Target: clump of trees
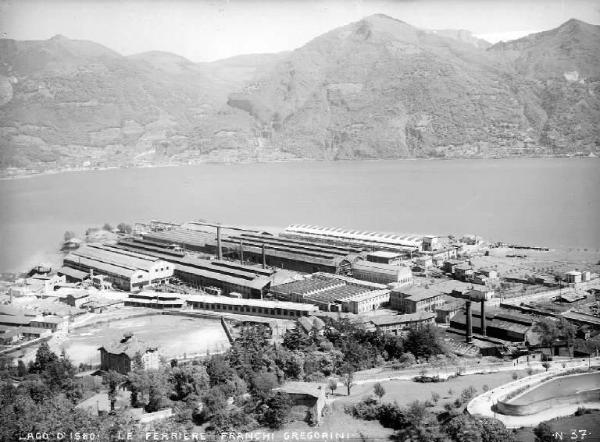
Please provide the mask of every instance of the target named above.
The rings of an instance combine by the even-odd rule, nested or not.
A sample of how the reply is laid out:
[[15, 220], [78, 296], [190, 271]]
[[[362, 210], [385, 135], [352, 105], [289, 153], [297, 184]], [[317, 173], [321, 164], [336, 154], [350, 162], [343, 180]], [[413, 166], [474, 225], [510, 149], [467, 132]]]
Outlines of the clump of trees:
[[461, 413], [450, 415], [445, 419], [439, 420], [437, 414], [429, 409], [427, 402], [415, 401], [405, 407], [401, 407], [395, 402], [382, 403], [373, 398], [367, 398], [353, 406], [347, 406], [344, 411], [359, 419], [379, 421], [382, 426], [393, 429], [397, 431], [395, 440], [428, 441], [485, 442], [514, 442], [514, 437], [501, 421], [495, 419], [475, 417]]

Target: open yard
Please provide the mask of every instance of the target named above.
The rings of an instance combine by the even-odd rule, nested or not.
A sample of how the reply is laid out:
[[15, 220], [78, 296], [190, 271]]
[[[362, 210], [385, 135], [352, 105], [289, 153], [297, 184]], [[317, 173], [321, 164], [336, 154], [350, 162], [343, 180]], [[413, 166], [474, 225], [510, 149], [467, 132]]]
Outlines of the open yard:
[[[386, 391], [382, 401], [397, 401], [399, 405], [405, 406], [416, 400], [424, 401], [430, 400], [433, 391], [441, 396], [437, 407], [442, 407], [446, 403], [454, 401], [463, 390], [471, 386], [477, 390], [477, 394], [482, 393], [485, 384], [491, 389], [509, 382], [513, 381], [512, 375], [515, 371], [520, 377], [528, 376], [524, 370], [515, 370], [484, 374], [477, 374], [461, 376], [437, 383], [420, 383], [412, 381], [399, 380], [384, 381], [380, 383]], [[336, 391], [336, 403], [343, 404], [352, 404], [373, 393], [374, 382], [353, 386], [350, 396], [345, 396], [345, 389], [339, 387]]]

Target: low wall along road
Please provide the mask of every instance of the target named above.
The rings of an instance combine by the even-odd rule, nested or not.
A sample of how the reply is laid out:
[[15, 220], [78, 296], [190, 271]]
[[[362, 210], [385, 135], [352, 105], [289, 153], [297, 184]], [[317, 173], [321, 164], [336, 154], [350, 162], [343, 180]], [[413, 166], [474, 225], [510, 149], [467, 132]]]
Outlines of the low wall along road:
[[[598, 386], [599, 372], [586, 373], [573, 375], [567, 375], [570, 370], [577, 369], [585, 369], [589, 367], [600, 367], [600, 358], [584, 359], [579, 359], [567, 362], [564, 368], [556, 363], [547, 371], [523, 378], [496, 388], [474, 398], [467, 406], [467, 410], [470, 414], [500, 419], [509, 428], [514, 428], [535, 426], [543, 421], [559, 417], [572, 415], [581, 406], [600, 408], [600, 390]], [[562, 374], [565, 378], [557, 377]]]

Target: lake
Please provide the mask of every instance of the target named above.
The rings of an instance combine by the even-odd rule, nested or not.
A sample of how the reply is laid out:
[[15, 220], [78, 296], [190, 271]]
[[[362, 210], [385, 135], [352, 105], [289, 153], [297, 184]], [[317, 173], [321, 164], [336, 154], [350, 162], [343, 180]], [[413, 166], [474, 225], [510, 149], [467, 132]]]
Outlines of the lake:
[[476, 234], [487, 239], [558, 248], [579, 248], [600, 249], [600, 160], [583, 158], [472, 160], [415, 160], [332, 162], [306, 162], [239, 164], [206, 164], [189, 166], [74, 172], [0, 181], [0, 272], [20, 271], [41, 262], [58, 260], [56, 252], [66, 229], [83, 235], [87, 227], [157, 219], [179, 222], [200, 219], [245, 225], [283, 227], [293, 223], [301, 223], [400, 233]]

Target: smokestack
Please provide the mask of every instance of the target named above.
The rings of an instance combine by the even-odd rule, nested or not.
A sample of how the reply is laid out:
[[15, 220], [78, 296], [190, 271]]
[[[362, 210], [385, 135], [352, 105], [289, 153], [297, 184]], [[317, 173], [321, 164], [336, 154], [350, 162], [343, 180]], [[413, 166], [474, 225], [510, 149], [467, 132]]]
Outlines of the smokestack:
[[217, 226], [217, 258], [221, 261], [223, 256], [222, 253], [221, 232], [221, 226]]
[[264, 243], [263, 242], [262, 249], [262, 265], [263, 269], [266, 269], [266, 247]]
[[472, 319], [471, 302], [470, 300], [466, 300], [465, 304], [466, 308], [466, 343], [471, 343], [472, 341]]
[[243, 266], [244, 260], [243, 242], [241, 238], [240, 241], [240, 262]]
[[487, 336], [486, 329], [486, 325], [485, 306], [485, 300], [482, 299], [481, 302], [481, 332], [483, 336]]

